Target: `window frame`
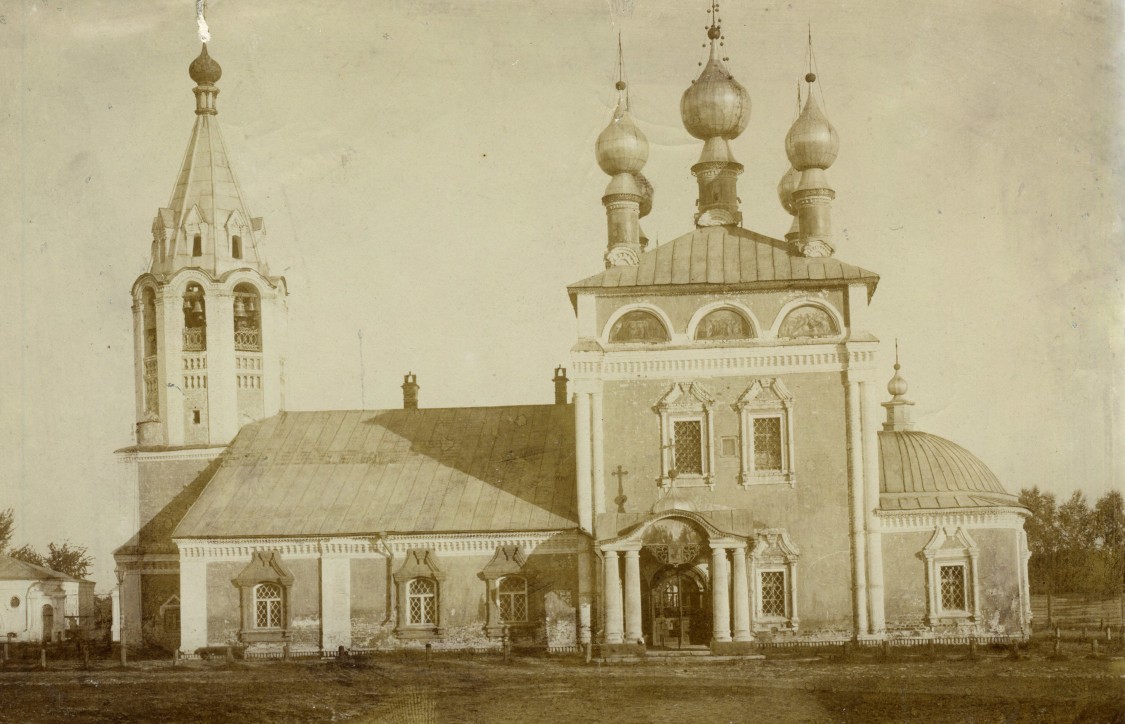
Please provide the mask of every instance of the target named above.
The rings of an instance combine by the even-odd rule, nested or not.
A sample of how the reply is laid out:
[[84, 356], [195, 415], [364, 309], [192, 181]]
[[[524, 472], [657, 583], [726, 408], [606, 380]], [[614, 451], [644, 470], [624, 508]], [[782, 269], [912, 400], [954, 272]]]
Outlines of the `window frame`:
[[[714, 487], [715, 453], [713, 411], [715, 399], [700, 383], [675, 383], [653, 409], [660, 417], [661, 472], [660, 485], [665, 488], [678, 487]], [[701, 472], [684, 474], [677, 469], [675, 459], [676, 435], [675, 430], [676, 422], [700, 421], [700, 462]]]
[[[436, 580], [425, 576], [418, 576], [407, 581], [406, 602], [407, 600], [406, 624], [410, 626], [437, 626], [439, 622], [438, 598], [440, 589]], [[415, 584], [426, 583], [431, 589], [427, 591], [415, 591]], [[420, 601], [418, 606], [419, 620], [415, 620], [415, 601]]]
[[[445, 618], [443, 610], [444, 604], [443, 587], [445, 576], [439, 565], [435, 553], [429, 549], [418, 548], [408, 550], [401, 566], [392, 576], [396, 586], [396, 611], [395, 616], [396, 622], [395, 635], [401, 638], [412, 639], [439, 639], [445, 634], [441, 623]], [[411, 612], [411, 601], [424, 596], [432, 601], [432, 621], [416, 621]], [[421, 579], [429, 580], [434, 590], [432, 594], [419, 594], [412, 591], [414, 582]]]
[[[520, 575], [507, 575], [497, 579], [496, 586], [496, 603], [499, 614], [499, 621], [501, 625], [519, 625], [529, 623], [530, 619], [528, 589], [527, 579]], [[522, 604], [523, 618], [507, 618], [504, 614], [504, 603], [505, 597], [514, 602], [518, 598], [522, 598]], [[521, 587], [519, 591], [504, 591], [503, 587], [507, 581], [520, 581]]]
[[[979, 606], [980, 600], [978, 565], [979, 550], [975, 542], [966, 530], [960, 526], [955, 529], [939, 526], [921, 552], [926, 564], [926, 575], [927, 607], [926, 624], [932, 628], [944, 623], [966, 623], [975, 624], [981, 621]], [[961, 566], [963, 573], [963, 608], [955, 609], [945, 607], [941, 574], [942, 568]]]
[[[786, 483], [794, 488], [796, 484], [796, 463], [794, 437], [794, 398], [780, 378], [765, 378], [753, 381], [734, 404], [733, 409], [739, 414], [742, 458], [739, 482], [744, 488], [752, 485]], [[759, 470], [756, 465], [755, 419], [779, 418], [781, 469]], [[763, 396], [765, 392], [773, 393], [769, 397]]]
[[[279, 583], [272, 581], [263, 581], [254, 585], [252, 589], [253, 611], [253, 628], [258, 631], [274, 631], [282, 629], [284, 624], [284, 589]], [[264, 603], [266, 604], [265, 615], [266, 622], [262, 624], [262, 616], [263, 610], [260, 605]], [[269, 587], [271, 596], [266, 598], [263, 594], [265, 587]]]
[[[788, 576], [784, 565], [773, 564], [758, 568], [756, 572], [755, 591], [755, 602], [757, 617], [760, 622], [767, 623], [779, 623], [788, 622], [791, 608], [789, 596]], [[782, 578], [781, 595], [781, 602], [782, 612], [779, 614], [766, 611], [765, 600], [765, 577], [769, 574], [780, 574]]]
[[[766, 632], [775, 629], [783, 629], [795, 632], [799, 629], [797, 582], [797, 563], [800, 553], [784, 528], [760, 529], [752, 540], [753, 546], [748, 556], [752, 589], [751, 631]], [[784, 615], [766, 614], [763, 603], [763, 576], [770, 573], [782, 573]]]

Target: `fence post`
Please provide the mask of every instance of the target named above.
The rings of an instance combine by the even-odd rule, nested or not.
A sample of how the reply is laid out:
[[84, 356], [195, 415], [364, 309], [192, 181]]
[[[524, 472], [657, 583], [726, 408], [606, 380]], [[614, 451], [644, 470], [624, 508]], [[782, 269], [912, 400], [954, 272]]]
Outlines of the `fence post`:
[[40, 648], [40, 669], [47, 669], [47, 656], [45, 648]]
[[592, 641], [585, 641], [585, 663], [590, 664], [592, 657]]
[[233, 654], [231, 646], [229, 644], [225, 646], [224, 654], [226, 662], [229, 663], [233, 662]]
[[179, 661], [179, 649], [173, 650], [172, 663], [172, 668], [176, 669]]
[[977, 649], [978, 645], [976, 636], [972, 636], [969, 641], [969, 657], [973, 659], [977, 658]]
[[425, 644], [426, 660], [427, 666], [429, 666], [431, 662], [432, 643], [428, 642]]
[[1099, 656], [1099, 648], [1098, 641], [1096, 638], [1092, 640], [1092, 654], [1095, 658]]
[[282, 650], [283, 654], [283, 661], [290, 661], [290, 647], [288, 643], [285, 643]]
[[1105, 629], [1107, 644], [1112, 641], [1112, 627], [1106, 625]]
[[884, 639], [881, 643], [881, 647], [882, 653], [884, 659], [889, 658], [890, 652], [890, 644], [889, 640]]
[[3, 662], [5, 663], [10, 659], [9, 650], [9, 644], [6, 640], [3, 645]]

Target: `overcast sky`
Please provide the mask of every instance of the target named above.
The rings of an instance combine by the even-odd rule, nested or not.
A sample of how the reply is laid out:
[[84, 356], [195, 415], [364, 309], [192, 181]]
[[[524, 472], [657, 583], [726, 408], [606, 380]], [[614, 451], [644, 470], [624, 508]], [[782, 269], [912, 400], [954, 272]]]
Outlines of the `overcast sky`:
[[[593, 147], [615, 104], [616, 33], [622, 31], [634, 115], [652, 145], [645, 173], [656, 188], [655, 208], [643, 227], [660, 244], [691, 230], [695, 186], [689, 170], [702, 146], [681, 127], [678, 100], [705, 58], [706, 3], [701, 0], [345, 1], [210, 0], [211, 55], [223, 66], [218, 118], [252, 214], [266, 217], [272, 271], [287, 276], [291, 292], [287, 408], [399, 407], [402, 373], [418, 373], [424, 407], [550, 402], [553, 365], [567, 362], [575, 331], [565, 285], [601, 270], [606, 235], [601, 196], [608, 179], [595, 164]], [[1078, 487], [1094, 498], [1123, 482], [1122, 435], [1121, 13], [1111, 0], [933, 0], [926, 2], [723, 2], [728, 68], [753, 96], [753, 120], [732, 148], [746, 169], [739, 182], [746, 227], [779, 238], [789, 226], [774, 189], [787, 166], [782, 140], [795, 112], [795, 81], [803, 74], [810, 21], [828, 116], [840, 134], [841, 155], [831, 170], [838, 258], [881, 274], [872, 316], [888, 377], [897, 336], [920, 429], [950, 438], [978, 454], [1013, 492], [1035, 484], [1064, 496]], [[0, 506], [17, 509], [16, 543], [66, 540], [91, 547], [99, 585], [113, 582], [111, 550], [127, 538], [123, 473], [111, 451], [134, 442], [130, 285], [147, 267], [152, 216], [169, 199], [195, 115], [187, 66], [199, 51], [192, 0], [7, 0], [0, 5], [0, 288]], [[361, 399], [360, 331], [366, 399]]]

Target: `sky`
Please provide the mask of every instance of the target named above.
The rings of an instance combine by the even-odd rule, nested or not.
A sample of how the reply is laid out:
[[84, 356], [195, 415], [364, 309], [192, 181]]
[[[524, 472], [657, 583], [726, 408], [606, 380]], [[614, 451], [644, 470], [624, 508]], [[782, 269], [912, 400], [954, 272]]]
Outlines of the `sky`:
[[[594, 142], [616, 103], [617, 35], [621, 33], [633, 115], [652, 145], [645, 173], [655, 187], [654, 210], [642, 225], [656, 244], [690, 231], [696, 189], [689, 170], [702, 148], [679, 121], [679, 99], [706, 57], [707, 4], [701, 0], [495, 0], [477, 3], [446, 0], [209, 0], [210, 54], [223, 66], [218, 118], [250, 211], [266, 219], [270, 267], [289, 283], [288, 410], [400, 407], [402, 374], [417, 373], [423, 407], [551, 402], [553, 367], [568, 360], [576, 329], [565, 285], [600, 271], [607, 236], [600, 198], [608, 180], [594, 161]], [[897, 338], [919, 429], [950, 438], [976, 453], [1012, 492], [1035, 485], [1064, 497], [1079, 488], [1091, 499], [1125, 484], [1122, 444], [1123, 263], [1122, 224], [1122, 12], [1112, 0], [750, 1], [721, 3], [728, 69], [752, 94], [751, 125], [731, 146], [746, 170], [738, 181], [745, 227], [780, 238], [790, 225], [774, 191], [788, 165], [783, 146], [812, 34], [825, 111], [840, 134], [840, 157], [831, 169], [838, 258], [881, 274], [870, 315], [889, 380]], [[7, 302], [0, 320], [0, 507], [16, 510], [15, 544], [68, 540], [93, 552], [99, 590], [114, 584], [112, 550], [129, 536], [125, 469], [112, 452], [133, 443], [134, 419], [130, 286], [147, 267], [152, 217], [168, 202], [195, 116], [188, 65], [199, 52], [194, 0], [0, 0], [0, 286]]]

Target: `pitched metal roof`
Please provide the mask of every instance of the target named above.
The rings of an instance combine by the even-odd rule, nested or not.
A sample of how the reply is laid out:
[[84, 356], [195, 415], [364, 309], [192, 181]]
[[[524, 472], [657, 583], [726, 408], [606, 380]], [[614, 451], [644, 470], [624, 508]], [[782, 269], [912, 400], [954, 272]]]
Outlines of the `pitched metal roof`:
[[243, 428], [222, 458], [218, 470], [172, 534], [176, 538], [367, 534], [385, 532], [454, 532], [569, 529], [577, 527], [573, 411], [570, 405], [532, 405], [522, 406], [370, 411], [286, 412]]
[[35, 580], [75, 581], [80, 580], [49, 568], [28, 563], [6, 555], [0, 555], [0, 580], [18, 581]]
[[795, 253], [790, 244], [734, 226], [715, 226], [700, 228], [642, 254], [637, 266], [616, 266], [569, 286], [572, 296], [579, 290], [695, 285], [720, 286], [751, 285], [774, 286], [796, 282], [819, 282], [830, 281], [867, 284], [869, 295], [873, 293], [879, 278], [875, 273], [840, 261], [833, 257], [804, 257]]
[[992, 471], [974, 455], [962, 447], [941, 437], [918, 431], [883, 431], [878, 433], [880, 449], [880, 509], [897, 510], [1020, 506], [1017, 498], [1006, 491]]

